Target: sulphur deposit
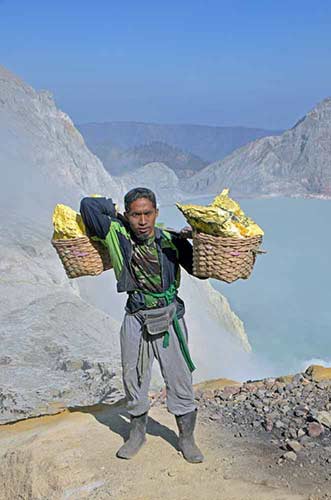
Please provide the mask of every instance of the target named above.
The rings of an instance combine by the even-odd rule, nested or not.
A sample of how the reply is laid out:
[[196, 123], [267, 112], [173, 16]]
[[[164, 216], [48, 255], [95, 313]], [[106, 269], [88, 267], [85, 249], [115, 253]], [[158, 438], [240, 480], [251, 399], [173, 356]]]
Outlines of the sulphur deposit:
[[187, 221], [195, 231], [218, 236], [242, 238], [256, 236], [263, 236], [264, 232], [253, 220], [244, 213], [239, 204], [228, 196], [229, 189], [224, 189], [213, 201], [210, 205], [205, 206], [189, 204], [183, 205], [178, 203], [176, 204], [179, 209], [184, 215]]
[[61, 204], [57, 204], [54, 210], [52, 219], [54, 228], [53, 239], [68, 239], [83, 236], [86, 234], [85, 226], [82, 219], [80, 214], [72, 209], [68, 206]]

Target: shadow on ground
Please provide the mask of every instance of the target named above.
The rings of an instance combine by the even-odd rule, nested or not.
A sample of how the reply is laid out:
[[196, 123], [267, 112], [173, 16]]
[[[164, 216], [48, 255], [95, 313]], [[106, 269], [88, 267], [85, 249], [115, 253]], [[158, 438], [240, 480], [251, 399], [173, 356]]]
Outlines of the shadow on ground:
[[[126, 441], [129, 437], [130, 423], [130, 418], [128, 413], [124, 407], [124, 400], [122, 400], [117, 403], [110, 405], [104, 404], [82, 407], [73, 407], [69, 408], [70, 412], [90, 413], [99, 422], [109, 428], [109, 430], [119, 435]], [[147, 427], [147, 434], [161, 438], [167, 442], [179, 452], [178, 443], [178, 438], [175, 432], [164, 425], [149, 417]]]

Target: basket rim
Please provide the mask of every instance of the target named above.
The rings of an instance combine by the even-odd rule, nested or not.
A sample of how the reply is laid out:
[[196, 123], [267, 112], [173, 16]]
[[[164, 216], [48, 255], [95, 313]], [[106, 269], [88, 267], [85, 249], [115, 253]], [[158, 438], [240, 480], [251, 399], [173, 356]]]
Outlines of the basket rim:
[[[72, 238], [51, 238], [51, 242], [69, 242], [76, 241], [82, 239], [86, 239], [90, 240], [91, 238], [90, 239], [87, 235], [83, 235], [78, 237]], [[94, 241], [96, 240], [91, 240]]]
[[209, 237], [217, 239], [232, 240], [245, 241], [254, 239], [263, 239], [263, 235], [247, 236], [243, 237], [231, 236], [227, 236], [217, 235], [206, 233], [201, 231], [197, 231], [193, 230], [192, 234], [193, 238], [202, 236], [203, 237]]

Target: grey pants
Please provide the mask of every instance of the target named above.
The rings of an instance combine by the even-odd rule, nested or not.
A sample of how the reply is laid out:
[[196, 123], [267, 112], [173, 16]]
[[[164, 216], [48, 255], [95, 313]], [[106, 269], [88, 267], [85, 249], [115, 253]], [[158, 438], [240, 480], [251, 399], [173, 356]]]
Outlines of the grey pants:
[[[169, 330], [170, 338], [168, 347], [163, 347], [164, 335], [149, 335], [147, 347], [149, 351], [148, 365], [145, 370], [141, 383], [139, 383], [137, 368], [139, 349], [143, 328], [143, 321], [139, 312], [135, 314], [125, 314], [120, 333], [123, 381], [127, 402], [127, 411], [135, 417], [148, 411], [150, 405], [148, 395], [154, 357], [158, 360], [167, 391], [167, 408], [171, 414], [180, 415], [188, 413], [196, 409], [192, 384], [192, 376], [182, 354], [176, 334], [172, 325]], [[187, 330], [184, 318], [179, 320], [181, 328], [187, 340]]]

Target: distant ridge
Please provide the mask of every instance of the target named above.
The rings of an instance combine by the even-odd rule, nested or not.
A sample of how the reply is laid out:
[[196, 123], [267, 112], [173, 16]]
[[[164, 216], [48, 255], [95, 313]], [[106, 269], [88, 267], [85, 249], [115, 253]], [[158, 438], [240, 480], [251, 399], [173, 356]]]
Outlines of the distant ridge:
[[105, 168], [112, 175], [123, 175], [135, 170], [147, 164], [154, 162], [165, 162], [170, 165], [173, 171], [180, 177], [189, 177], [209, 163], [197, 156], [186, 152], [180, 149], [159, 141], [155, 141], [150, 143], [135, 147], [124, 151], [117, 148], [111, 148], [106, 144], [95, 145], [94, 152], [102, 161]]
[[[253, 140], [270, 135], [276, 135], [282, 132], [275, 130], [267, 130], [259, 128], [210, 126], [189, 124], [164, 124], [137, 122], [120, 122], [89, 123], [77, 125], [90, 149], [97, 154], [97, 147], [102, 145], [104, 152], [114, 149], [127, 150], [155, 142], [162, 142], [196, 156], [205, 161], [210, 162], [222, 159], [236, 149]], [[170, 165], [166, 158], [161, 158], [157, 161], [163, 161]]]

